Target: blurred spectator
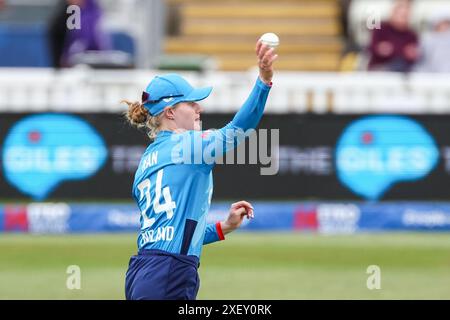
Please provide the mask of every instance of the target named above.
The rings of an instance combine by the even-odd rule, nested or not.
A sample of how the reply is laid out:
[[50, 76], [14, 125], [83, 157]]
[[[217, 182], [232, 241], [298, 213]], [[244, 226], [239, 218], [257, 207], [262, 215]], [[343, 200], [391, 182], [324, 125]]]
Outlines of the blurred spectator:
[[371, 43], [369, 48], [370, 54], [370, 59], [368, 69], [372, 70], [406, 72], [410, 71], [414, 64], [417, 60], [419, 55], [418, 46], [418, 36], [409, 26], [409, 21], [411, 9], [410, 1], [404, 0], [397, 0], [395, 4], [389, 20], [382, 23], [380, 29], [375, 29], [372, 35]]
[[[110, 49], [110, 40], [107, 34], [101, 30], [101, 24], [102, 12], [100, 7], [95, 0], [63, 0], [58, 3], [55, 13], [50, 22], [49, 29], [50, 45], [53, 58], [54, 67], [68, 67], [72, 66], [71, 59], [74, 55], [91, 50], [97, 51]], [[70, 15], [66, 11], [69, 5], [76, 5], [80, 7], [81, 15], [81, 28], [69, 30], [66, 24]]]
[[421, 58], [415, 71], [423, 72], [440, 73], [438, 72], [446, 73], [450, 73], [450, 12], [445, 12], [443, 13], [439, 13], [433, 16], [431, 20], [431, 32], [425, 34], [421, 42]]

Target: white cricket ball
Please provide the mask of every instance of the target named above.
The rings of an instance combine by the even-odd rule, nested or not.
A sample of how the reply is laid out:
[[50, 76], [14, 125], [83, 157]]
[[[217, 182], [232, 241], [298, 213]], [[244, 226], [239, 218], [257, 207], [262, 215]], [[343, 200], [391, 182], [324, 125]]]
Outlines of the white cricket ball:
[[272, 33], [266, 33], [262, 35], [260, 39], [262, 43], [272, 48], [276, 48], [279, 44], [279, 38], [276, 34]]

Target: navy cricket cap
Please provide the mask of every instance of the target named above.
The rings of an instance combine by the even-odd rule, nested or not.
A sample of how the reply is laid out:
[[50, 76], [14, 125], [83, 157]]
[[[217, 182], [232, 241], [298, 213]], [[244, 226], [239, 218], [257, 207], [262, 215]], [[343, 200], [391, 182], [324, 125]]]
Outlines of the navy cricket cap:
[[150, 83], [142, 94], [142, 103], [152, 116], [156, 116], [162, 112], [165, 107], [174, 105], [180, 102], [189, 102], [202, 100], [208, 97], [212, 90], [212, 87], [199, 88], [197, 89], [193, 88], [184, 78], [177, 74], [168, 74], [161, 76], [156, 76]]

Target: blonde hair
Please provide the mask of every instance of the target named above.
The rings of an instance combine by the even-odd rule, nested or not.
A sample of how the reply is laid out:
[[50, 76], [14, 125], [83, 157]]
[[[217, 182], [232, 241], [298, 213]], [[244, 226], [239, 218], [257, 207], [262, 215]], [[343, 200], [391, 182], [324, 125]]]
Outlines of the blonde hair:
[[163, 113], [157, 116], [151, 116], [148, 111], [141, 102], [131, 102], [126, 100], [122, 100], [121, 103], [126, 103], [128, 106], [128, 110], [124, 113], [129, 123], [139, 129], [143, 128], [147, 130], [147, 134], [150, 139], [154, 140], [161, 129], [161, 120]]

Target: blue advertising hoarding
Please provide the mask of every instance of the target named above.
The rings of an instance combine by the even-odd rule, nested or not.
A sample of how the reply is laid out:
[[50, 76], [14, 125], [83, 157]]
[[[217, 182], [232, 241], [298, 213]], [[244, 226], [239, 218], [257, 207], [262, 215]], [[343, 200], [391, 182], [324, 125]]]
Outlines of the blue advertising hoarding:
[[[356, 202], [339, 203], [335, 202], [254, 202], [255, 218], [251, 220], [245, 219], [241, 228], [244, 231], [283, 231], [316, 232], [324, 234], [351, 234], [361, 232], [405, 231], [450, 231], [450, 203], [395, 202], [389, 203], [364, 202], [360, 203]], [[134, 204], [119, 204], [97, 203], [92, 204], [62, 203], [31, 203], [22, 205], [6, 205], [0, 206], [0, 232], [55, 233], [93, 233], [116, 232], [139, 232], [139, 222], [140, 214]], [[207, 218], [208, 223], [213, 223], [225, 219], [228, 213], [229, 203], [213, 203]]]
[[[252, 163], [248, 155], [245, 164], [231, 163], [219, 164], [214, 167], [214, 191], [213, 200], [244, 198], [256, 200], [295, 200], [316, 199], [324, 201], [411, 201], [416, 200], [437, 201], [450, 201], [450, 116], [342, 115], [272, 115], [263, 116], [260, 128], [267, 131], [267, 150], [258, 149], [259, 161], [262, 153], [267, 156], [268, 164]], [[41, 201], [130, 201], [134, 174], [143, 152], [150, 142], [145, 133], [131, 128], [121, 115], [100, 113], [70, 114], [42, 114], [3, 114], [0, 119], [0, 200]], [[219, 128], [229, 121], [233, 115], [219, 114], [205, 114], [203, 118], [203, 128]], [[261, 170], [269, 166], [275, 174], [262, 176]], [[273, 128], [279, 131], [278, 137], [270, 133]], [[242, 183], [235, 184], [237, 176]]]

